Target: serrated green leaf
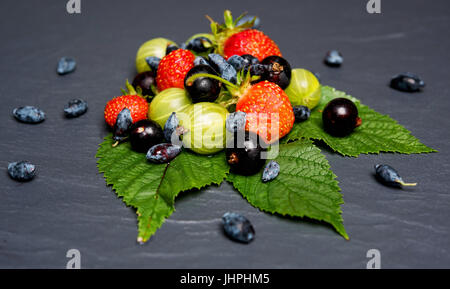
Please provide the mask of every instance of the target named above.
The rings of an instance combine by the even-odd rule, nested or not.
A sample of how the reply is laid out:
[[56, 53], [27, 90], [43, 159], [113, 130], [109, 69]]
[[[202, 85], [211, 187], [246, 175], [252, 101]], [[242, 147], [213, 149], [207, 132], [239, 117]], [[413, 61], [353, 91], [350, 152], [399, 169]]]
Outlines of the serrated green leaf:
[[208, 157], [197, 155], [188, 151], [184, 151], [169, 164], [153, 164], [147, 161], [144, 154], [134, 152], [128, 143], [124, 143], [112, 148], [113, 141], [110, 134], [100, 145], [97, 154], [99, 171], [103, 173], [107, 184], [112, 186], [118, 196], [128, 205], [137, 209], [138, 221], [138, 242], [146, 242], [173, 212], [175, 197], [181, 192], [193, 189], [198, 189], [211, 184], [220, 184], [227, 175], [229, 168], [222, 153]]
[[[387, 115], [383, 115], [360, 103], [357, 99], [350, 96], [341, 91], [335, 90], [333, 87], [321, 86], [322, 97], [318, 106], [312, 111], [311, 116], [307, 121], [295, 124], [292, 130], [281, 142], [286, 142], [303, 138], [319, 140], [323, 141], [333, 150], [343, 155], [356, 157], [360, 154], [388, 152], [394, 152], [407, 154], [416, 153], [424, 153], [435, 152], [435, 150], [423, 144], [409, 132], [409, 131]], [[355, 102], [362, 120], [362, 125], [356, 129], [353, 133], [345, 137], [334, 137], [326, 133], [323, 128], [322, 121], [322, 111], [328, 102], [332, 99], [342, 97], [348, 98]]]
[[267, 212], [298, 217], [305, 217], [326, 222], [332, 225], [344, 238], [349, 239], [344, 227], [340, 206], [343, 202], [342, 196], [336, 178], [323, 154], [310, 140], [300, 140], [279, 146], [279, 155], [275, 160], [280, 164], [281, 170], [277, 178], [267, 183], [262, 183], [260, 174], [246, 177], [230, 173], [227, 178], [240, 193], [254, 206]]

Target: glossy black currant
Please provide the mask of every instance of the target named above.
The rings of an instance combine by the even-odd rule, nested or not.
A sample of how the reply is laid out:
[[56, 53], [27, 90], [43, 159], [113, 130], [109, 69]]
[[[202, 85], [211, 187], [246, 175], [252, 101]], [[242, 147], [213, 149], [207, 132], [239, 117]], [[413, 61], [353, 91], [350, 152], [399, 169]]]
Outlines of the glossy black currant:
[[132, 149], [138, 152], [147, 152], [151, 147], [164, 141], [164, 137], [163, 132], [161, 126], [157, 123], [151, 120], [145, 119], [146, 120], [141, 120], [133, 124], [130, 131], [130, 137], [129, 135], [130, 142]]
[[264, 59], [261, 63], [265, 68], [260, 80], [266, 80], [277, 84], [283, 89], [287, 88], [290, 83], [292, 70], [290, 65], [284, 58], [277, 56], [269, 56]]
[[221, 87], [221, 83], [217, 80], [210, 78], [206, 77], [202, 77], [195, 79], [196, 80], [188, 84], [188, 79], [194, 75], [201, 73], [205, 73], [219, 76], [218, 75], [215, 70], [211, 67], [207, 65], [199, 65], [193, 67], [186, 75], [184, 82], [184, 85], [191, 98], [193, 103], [202, 102], [214, 102], [217, 98], [220, 92]]
[[350, 134], [355, 128], [361, 124], [361, 120], [358, 116], [358, 110], [355, 104], [351, 100], [344, 98], [336, 98], [328, 103], [324, 110], [323, 109], [322, 117], [324, 129], [330, 134], [334, 136], [342, 137]]
[[152, 85], [156, 86], [156, 75], [157, 74], [152, 71], [145, 71], [147, 72], [143, 72], [136, 75], [132, 83], [132, 85], [136, 90], [138, 86], [139, 87], [140, 87], [142, 91], [142, 95], [147, 96], [154, 96], [154, 94], [152, 90]]
[[229, 165], [232, 172], [238, 174], [246, 176], [253, 175], [261, 171], [265, 163], [265, 159], [262, 158], [262, 154], [266, 149], [266, 145], [262, 144], [263, 140], [253, 133], [248, 131], [244, 132], [240, 132], [234, 133], [234, 137], [227, 143], [226, 154], [226, 160]]

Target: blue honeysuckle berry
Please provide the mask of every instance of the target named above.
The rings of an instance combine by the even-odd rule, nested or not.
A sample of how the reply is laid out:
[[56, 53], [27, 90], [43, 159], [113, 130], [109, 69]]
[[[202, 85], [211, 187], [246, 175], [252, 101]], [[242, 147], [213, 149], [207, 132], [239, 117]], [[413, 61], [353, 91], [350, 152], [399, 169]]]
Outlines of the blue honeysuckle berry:
[[145, 58], [146, 61], [151, 70], [155, 73], [157, 72], [159, 64], [161, 59], [157, 57], [153, 56], [150, 56]]
[[295, 122], [302, 122], [308, 120], [310, 116], [311, 112], [309, 108], [305, 106], [300, 105], [298, 106], [294, 106], [293, 109], [294, 114], [295, 118]]
[[64, 113], [67, 118], [74, 118], [82, 115], [87, 112], [88, 106], [88, 105], [86, 101], [79, 99], [73, 99], [68, 102], [64, 109]]
[[8, 164], [8, 173], [12, 179], [19, 181], [28, 181], [34, 178], [36, 173], [36, 169], [35, 165], [32, 164], [27, 161], [21, 161], [19, 162], [13, 162]]
[[416, 92], [422, 89], [425, 85], [424, 81], [418, 76], [412, 73], [407, 72], [405, 73], [398, 74], [391, 78], [390, 85], [391, 87], [398, 90], [408, 92]]
[[227, 61], [228, 63], [234, 67], [236, 71], [239, 71], [245, 67], [246, 62], [244, 58], [238, 55], [232, 55]]
[[208, 56], [213, 65], [215, 65], [222, 78], [233, 83], [236, 83], [237, 79], [237, 72], [234, 67], [225, 60], [221, 55], [217, 54], [209, 54]]
[[328, 52], [327, 53], [324, 60], [325, 64], [329, 65], [328, 66], [336, 67], [341, 66], [344, 60], [342, 55], [339, 51], [335, 50], [332, 50]]
[[150, 148], [146, 155], [147, 160], [154, 163], [167, 163], [174, 159], [182, 150], [182, 146], [176, 145], [169, 143], [162, 143], [153, 146]]
[[254, 239], [255, 235], [255, 231], [252, 225], [248, 219], [241, 215], [236, 213], [228, 212], [223, 215], [222, 220], [223, 228], [226, 235], [231, 239], [240, 242], [245, 243], [249, 243]]
[[396, 170], [392, 167], [388, 165], [384, 164], [382, 165], [378, 164], [376, 165], [375, 166], [375, 173], [377, 180], [378, 180], [385, 185], [394, 187], [398, 187], [400, 188], [403, 186], [415, 186], [418, 184], [414, 183], [405, 183]]
[[271, 160], [265, 167], [263, 171], [262, 177], [262, 181], [265, 183], [270, 181], [276, 178], [278, 175], [280, 171], [280, 165], [275, 161]]
[[66, 57], [62, 57], [59, 61], [57, 67], [57, 73], [60, 75], [64, 75], [70, 73], [74, 71], [76, 67], [76, 61], [72, 58]]
[[126, 138], [128, 137], [130, 129], [133, 123], [133, 118], [132, 120], [131, 111], [127, 108], [123, 108], [118, 115], [116, 119], [116, 122], [114, 126], [113, 135], [113, 139], [118, 142], [122, 141]]
[[13, 110], [13, 114], [16, 119], [21, 122], [26, 123], [34, 124], [39, 123], [45, 120], [46, 118], [46, 114], [40, 109], [36, 107], [32, 106], [25, 106], [23, 107], [16, 108]]
[[238, 131], [239, 130], [243, 130], [245, 129], [246, 119], [246, 113], [241, 111], [237, 111], [237, 112], [230, 113], [227, 117], [226, 122], [226, 129], [230, 132], [234, 133]]

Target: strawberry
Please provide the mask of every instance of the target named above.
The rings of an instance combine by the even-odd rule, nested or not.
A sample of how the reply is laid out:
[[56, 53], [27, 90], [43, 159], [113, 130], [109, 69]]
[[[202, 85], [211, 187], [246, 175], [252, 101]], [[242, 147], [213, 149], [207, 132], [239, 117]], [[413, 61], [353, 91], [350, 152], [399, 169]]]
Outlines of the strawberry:
[[245, 112], [247, 116], [246, 129], [259, 135], [262, 139], [268, 143], [273, 143], [290, 132], [293, 126], [295, 118], [289, 98], [282, 88], [273, 82], [263, 81], [253, 84], [251, 83], [256, 80], [248, 71], [245, 76], [242, 70], [237, 76], [237, 84], [234, 84], [216, 75], [201, 73], [196, 74], [187, 79], [187, 83], [192, 83], [198, 78], [203, 77], [207, 77], [218, 80], [225, 84], [227, 91], [222, 95], [229, 94], [229, 97], [224, 97], [225, 101], [219, 103], [226, 107], [236, 104], [236, 111], [240, 111]]
[[[241, 111], [247, 114], [246, 130], [253, 131], [269, 143], [275, 141], [289, 133], [293, 126], [295, 118], [291, 104], [287, 95], [277, 84], [266, 81], [262, 81], [248, 87], [239, 99], [236, 105], [236, 111]], [[271, 128], [275, 121], [278, 121], [278, 131], [276, 131], [276, 127]]]
[[257, 58], [261, 61], [265, 58], [269, 56], [282, 56], [281, 52], [275, 42], [262, 32], [257, 30], [252, 29], [248, 29], [234, 34], [227, 39], [224, 44], [224, 58], [227, 59], [234, 55], [240, 55], [249, 54]]
[[178, 49], [174, 51], [163, 57], [158, 66], [156, 82], [157, 82], [157, 87], [159, 91], [174, 87], [184, 89], [184, 80], [185, 76], [190, 69], [194, 66], [194, 61], [195, 57], [193, 53], [188, 50]]
[[146, 99], [138, 94], [131, 85], [127, 82], [128, 93], [124, 92], [126, 94], [112, 99], [107, 103], [105, 108], [104, 113], [105, 120], [110, 127], [114, 127], [118, 115], [124, 108], [128, 108], [130, 110], [133, 121], [133, 123], [143, 119], [147, 118], [148, 109], [149, 105]]
[[253, 25], [255, 20], [238, 25], [239, 20], [246, 14], [242, 15], [235, 20], [233, 20], [230, 10], [226, 10], [224, 16], [224, 24], [220, 24], [208, 17], [211, 23], [212, 32], [215, 38], [216, 52], [222, 55], [227, 59], [234, 55], [240, 55], [249, 54], [257, 58], [261, 61], [265, 58], [273, 55], [282, 57], [282, 55], [278, 47], [275, 42], [262, 32], [254, 29], [250, 29]]

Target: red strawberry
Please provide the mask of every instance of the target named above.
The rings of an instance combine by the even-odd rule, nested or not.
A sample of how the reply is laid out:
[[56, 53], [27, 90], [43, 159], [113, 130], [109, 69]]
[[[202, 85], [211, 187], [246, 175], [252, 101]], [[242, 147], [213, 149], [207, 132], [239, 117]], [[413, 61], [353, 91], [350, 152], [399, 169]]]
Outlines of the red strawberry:
[[[291, 104], [287, 95], [279, 86], [274, 83], [266, 81], [263, 81], [256, 84], [252, 85], [243, 92], [236, 105], [236, 111], [244, 111], [247, 115], [247, 120], [246, 129], [256, 133], [269, 143], [275, 141], [289, 133], [293, 126], [295, 118]], [[278, 130], [274, 126], [272, 129], [272, 124], [277, 120]]]
[[148, 103], [146, 99], [140, 96], [136, 95], [124, 95], [122, 96], [116, 97], [109, 101], [105, 107], [104, 114], [105, 120], [109, 126], [113, 127], [115, 124], [118, 115], [124, 108], [128, 108], [130, 110], [133, 121], [134, 122], [147, 118], [148, 108]]
[[230, 10], [226, 10], [224, 14], [224, 24], [220, 24], [208, 17], [211, 22], [212, 33], [215, 37], [215, 43], [217, 46], [216, 52], [222, 55], [227, 59], [233, 55], [240, 55], [249, 54], [258, 58], [260, 62], [265, 58], [273, 55], [282, 57], [282, 55], [276, 43], [262, 32], [254, 29], [250, 29], [253, 25], [253, 21], [243, 23], [242, 25], [236, 26], [236, 24], [243, 15], [241, 15], [238, 19], [233, 20]]
[[176, 87], [184, 89], [184, 78], [187, 73], [194, 65], [193, 63], [195, 58], [194, 54], [188, 50], [178, 49], [174, 51], [163, 57], [159, 64], [157, 72], [157, 77], [156, 79], [158, 90], [162, 91], [168, 88]]
[[252, 29], [249, 29], [236, 33], [232, 35], [225, 41], [224, 48], [224, 57], [227, 59], [234, 55], [240, 55], [249, 54], [257, 58], [261, 61], [265, 58], [273, 55], [282, 57], [282, 55], [276, 43], [262, 32], [257, 30]]

